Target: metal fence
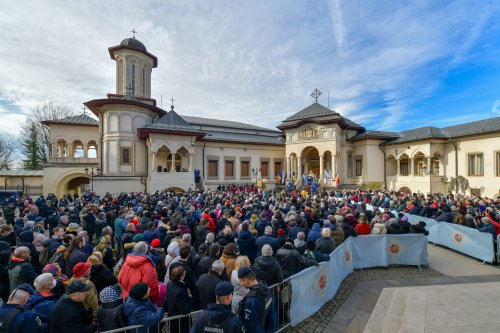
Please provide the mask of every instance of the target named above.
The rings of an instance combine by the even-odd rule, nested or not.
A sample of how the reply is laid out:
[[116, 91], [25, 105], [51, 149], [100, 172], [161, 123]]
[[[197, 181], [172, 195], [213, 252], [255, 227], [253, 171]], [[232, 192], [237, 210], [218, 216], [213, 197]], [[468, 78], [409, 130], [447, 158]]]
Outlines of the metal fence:
[[[272, 321], [273, 328], [276, 333], [281, 332], [290, 326], [290, 310], [292, 297], [291, 280], [291, 276], [282, 282], [269, 286], [273, 301], [268, 313], [268, 319]], [[135, 333], [144, 332], [144, 330], [148, 333], [188, 333], [197, 318], [204, 310], [198, 310], [185, 315], [180, 315], [164, 318], [154, 327], [147, 328], [142, 325], [134, 325], [112, 330], [104, 331], [101, 333], [121, 333], [119, 332]]]

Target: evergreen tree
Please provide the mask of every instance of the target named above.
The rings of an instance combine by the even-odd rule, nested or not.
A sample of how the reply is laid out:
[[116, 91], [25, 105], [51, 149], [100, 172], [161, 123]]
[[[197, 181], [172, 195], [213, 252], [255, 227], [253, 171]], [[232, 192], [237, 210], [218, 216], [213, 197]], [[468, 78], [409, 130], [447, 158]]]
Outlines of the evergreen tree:
[[42, 169], [43, 162], [40, 158], [38, 151], [38, 137], [35, 125], [33, 125], [29, 127], [26, 137], [23, 141], [23, 146], [24, 154], [27, 159], [23, 160], [24, 168], [28, 170], [38, 170]]

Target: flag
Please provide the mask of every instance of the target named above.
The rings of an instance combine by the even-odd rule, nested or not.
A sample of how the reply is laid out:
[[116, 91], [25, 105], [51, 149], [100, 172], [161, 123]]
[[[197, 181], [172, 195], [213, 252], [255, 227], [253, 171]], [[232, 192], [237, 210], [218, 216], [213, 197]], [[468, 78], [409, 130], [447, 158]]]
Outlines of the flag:
[[340, 179], [339, 172], [337, 169], [336, 178], [336, 184], [337, 186], [340, 185]]
[[281, 175], [281, 171], [279, 171], [277, 177], [277, 184], [281, 184], [282, 177]]

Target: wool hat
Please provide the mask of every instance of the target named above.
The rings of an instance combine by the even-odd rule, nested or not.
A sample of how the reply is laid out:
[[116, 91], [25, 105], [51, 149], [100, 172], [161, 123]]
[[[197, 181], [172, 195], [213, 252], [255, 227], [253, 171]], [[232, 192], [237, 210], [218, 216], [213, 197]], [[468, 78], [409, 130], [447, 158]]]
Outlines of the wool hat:
[[253, 271], [251, 267], [244, 266], [246, 267], [241, 267], [238, 271], [238, 279], [245, 278], [250, 275]]
[[233, 284], [227, 281], [223, 281], [218, 283], [217, 284], [215, 290], [215, 295], [218, 297], [226, 296], [232, 293], [233, 293], [234, 289]]
[[35, 218], [34, 221], [36, 223], [40, 222], [45, 220], [43, 217], [39, 216]]
[[28, 283], [24, 283], [20, 285], [15, 289], [26, 291], [24, 292], [26, 292], [30, 294], [31, 296], [34, 292], [34, 291], [32, 287]]
[[382, 216], [383, 219], [385, 220], [389, 220], [390, 218], [390, 214], [384, 213]]
[[157, 239], [153, 239], [151, 243], [151, 246], [155, 248], [156, 248], [160, 247], [161, 243], [159, 239], [155, 238]]
[[144, 235], [141, 233], [138, 234], [133, 237], [133, 242], [137, 242], [135, 243], [142, 241], [143, 241]]
[[101, 303], [110, 303], [115, 301], [121, 299], [121, 291], [117, 291], [122, 288], [118, 285], [113, 285], [115, 286], [109, 286], [104, 288], [99, 294], [99, 299]]
[[278, 236], [284, 236], [285, 232], [285, 230], [283, 229], [278, 229]]
[[86, 284], [85, 282], [79, 279], [74, 279], [76, 280], [71, 281], [66, 288], [67, 295], [68, 294], [72, 294], [78, 292], [85, 292], [91, 289], [91, 286]]
[[131, 287], [129, 293], [130, 297], [131, 297], [137, 300], [142, 300], [147, 293], [148, 289], [148, 285], [145, 283], [138, 283]]
[[85, 262], [87, 263], [80, 262], [73, 267], [73, 276], [74, 278], [78, 278], [82, 277], [87, 274], [90, 270], [92, 265], [90, 262]]

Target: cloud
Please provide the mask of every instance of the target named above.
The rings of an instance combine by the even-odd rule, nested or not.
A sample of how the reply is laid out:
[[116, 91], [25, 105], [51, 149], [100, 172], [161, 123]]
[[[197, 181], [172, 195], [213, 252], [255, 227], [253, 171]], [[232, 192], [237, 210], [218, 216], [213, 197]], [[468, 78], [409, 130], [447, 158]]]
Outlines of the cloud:
[[0, 57], [6, 61], [0, 68], [0, 99], [10, 106], [0, 114], [0, 120], [19, 121], [35, 105], [48, 100], [80, 110], [83, 102], [104, 96], [115, 89], [115, 66], [106, 49], [131, 36], [132, 26], [138, 31], [137, 36], [158, 59], [158, 66], [152, 73], [152, 95], [167, 108], [169, 97], [175, 97], [175, 110], [181, 114], [239, 121], [272, 128], [288, 116], [311, 104], [310, 92], [316, 87], [324, 92], [320, 103], [327, 104], [326, 92], [330, 91], [330, 105], [342, 114], [371, 129], [399, 130], [403, 120], [416, 115], [408, 114], [414, 105], [440, 87], [447, 74], [447, 64], [466, 66], [485, 33], [498, 34], [498, 27], [491, 18], [498, 13], [498, 8], [478, 2], [463, 4], [459, 2], [439, 4], [418, 2], [401, 5], [397, 2], [326, 1], [313, 4], [304, 0], [295, 1], [292, 6], [286, 1], [259, 1], [245, 2], [221, 1], [216, 3], [163, 1], [145, 2], [98, 1], [66, 2], [53, 6], [47, 1], [4, 1], [0, 5], [0, 24], [4, 32]]
[[491, 112], [492, 112], [496, 114], [500, 115], [500, 99], [496, 99], [493, 104]]

